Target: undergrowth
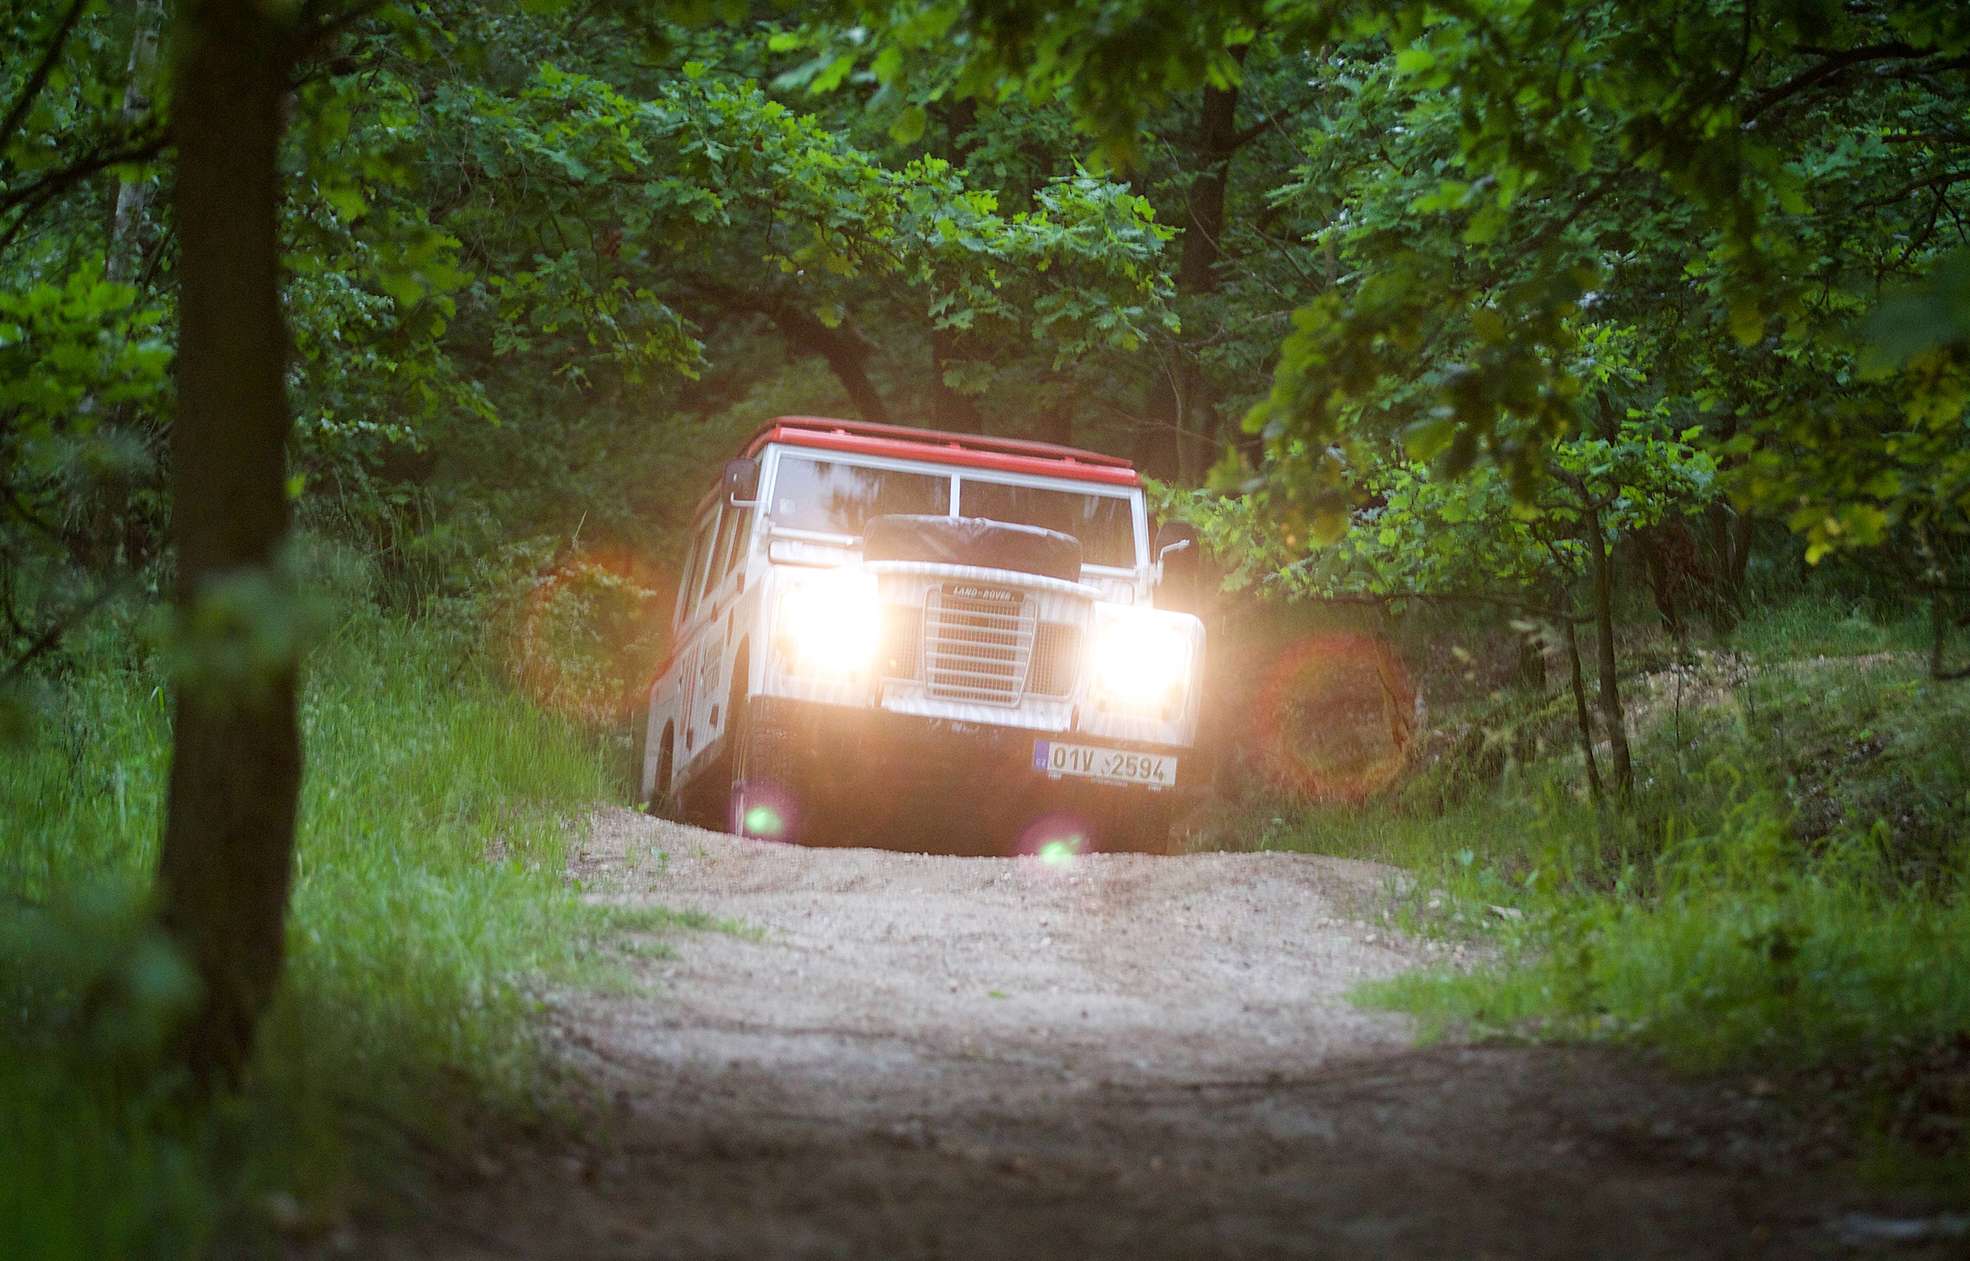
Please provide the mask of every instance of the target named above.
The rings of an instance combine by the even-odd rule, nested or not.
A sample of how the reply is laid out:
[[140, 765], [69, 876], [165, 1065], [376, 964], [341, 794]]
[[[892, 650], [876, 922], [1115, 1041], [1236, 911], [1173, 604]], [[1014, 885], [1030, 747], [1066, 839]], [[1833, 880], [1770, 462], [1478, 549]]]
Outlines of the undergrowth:
[[1579, 751], [1563, 747], [1481, 784], [1428, 785], [1369, 806], [1304, 814], [1270, 828], [1267, 845], [1382, 860], [1416, 873], [1399, 915], [1411, 931], [1487, 941], [1494, 962], [1475, 971], [1423, 971], [1363, 990], [1362, 1000], [1415, 1012], [1429, 1034], [1619, 1040], [1650, 1047], [1689, 1069], [1746, 1069], [1866, 1083], [1851, 1109], [1874, 1129], [1865, 1144], [1903, 1148], [1952, 1171], [1943, 1181], [1970, 1199], [1970, 1091], [1936, 1089], [1936, 1082], [1970, 1081], [1970, 740], [1970, 686], [1929, 681], [1918, 653], [1919, 627], [1876, 625], [1848, 608], [1797, 602], [1748, 623], [1711, 667], [1691, 678], [1677, 708], [1644, 707], [1637, 717], [1638, 790], [1625, 810], [1597, 809], [1585, 796]]
[[616, 912], [585, 906], [565, 876], [565, 846], [584, 809], [611, 794], [605, 754], [591, 735], [518, 699], [426, 627], [370, 610], [353, 615], [310, 659], [304, 716], [307, 757], [285, 979], [242, 1088], [211, 1106], [192, 1107], [181, 1081], [159, 1067], [162, 1030], [189, 987], [182, 965], [149, 925], [147, 890], [154, 865], [168, 755], [167, 694], [131, 636], [105, 627], [77, 655], [26, 740], [0, 753], [0, 1098], [7, 1099], [7, 1141], [0, 1144], [0, 1257], [176, 1256], [333, 1228], [380, 1166], [410, 1146], [448, 1151], [468, 1138], [456, 1116], [531, 1115], [556, 1094], [537, 1019], [544, 985], [607, 973], [601, 940]]

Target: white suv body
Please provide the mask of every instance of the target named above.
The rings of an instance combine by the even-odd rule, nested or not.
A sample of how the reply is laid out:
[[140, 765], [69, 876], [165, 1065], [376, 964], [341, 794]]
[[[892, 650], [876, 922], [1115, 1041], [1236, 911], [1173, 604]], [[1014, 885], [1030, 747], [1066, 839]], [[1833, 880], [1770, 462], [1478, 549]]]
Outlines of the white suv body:
[[[675, 610], [673, 646], [635, 731], [637, 800], [658, 809], [682, 806], [744, 835], [803, 840], [845, 829], [906, 786], [977, 786], [996, 802], [1026, 801], [1028, 814], [1062, 815], [1075, 844], [1160, 846], [1178, 789], [1193, 786], [1204, 632], [1196, 616], [1154, 607], [1164, 560], [1152, 552], [1141, 480], [1125, 460], [1054, 445], [792, 416], [769, 423], [699, 505]], [[820, 805], [852, 781], [856, 796], [829, 812]]]

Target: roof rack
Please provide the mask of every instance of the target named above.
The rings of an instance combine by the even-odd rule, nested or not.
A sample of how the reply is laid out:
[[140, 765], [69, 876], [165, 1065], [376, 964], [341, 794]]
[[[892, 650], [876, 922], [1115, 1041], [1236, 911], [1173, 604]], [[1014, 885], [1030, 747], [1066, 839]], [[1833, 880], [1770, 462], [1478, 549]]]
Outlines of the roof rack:
[[1131, 459], [1043, 441], [955, 432], [881, 423], [808, 416], [780, 416], [763, 426], [745, 446], [749, 454], [775, 438], [798, 442], [801, 433], [830, 434], [902, 443], [928, 444], [949, 450], [1007, 456], [1109, 470], [1134, 470]]

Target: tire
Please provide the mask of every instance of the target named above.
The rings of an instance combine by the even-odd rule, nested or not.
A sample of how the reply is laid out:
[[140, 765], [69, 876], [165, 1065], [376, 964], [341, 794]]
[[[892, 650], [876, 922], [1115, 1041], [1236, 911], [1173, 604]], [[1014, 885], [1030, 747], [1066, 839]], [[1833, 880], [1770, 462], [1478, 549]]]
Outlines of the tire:
[[671, 729], [666, 728], [660, 744], [658, 767], [650, 800], [644, 805], [647, 812], [657, 817], [674, 821], [681, 819], [681, 810], [672, 781], [674, 772], [674, 736]]
[[674, 819], [679, 817], [670, 784], [674, 764], [673, 738], [671, 729], [667, 727], [660, 741], [657, 770], [649, 792], [644, 792], [642, 777], [647, 750], [649, 715], [646, 710], [641, 721], [634, 724], [631, 732], [630, 783], [630, 796], [633, 806], [643, 812], [659, 818]]
[[730, 793], [727, 830], [735, 835], [794, 844], [811, 838], [814, 830], [806, 818], [791, 734], [742, 696], [735, 696], [732, 708]]
[[647, 731], [650, 720], [649, 708], [643, 708], [631, 723], [628, 774], [629, 799], [635, 808], [649, 813], [653, 800], [643, 792], [642, 779], [643, 768], [647, 750]]

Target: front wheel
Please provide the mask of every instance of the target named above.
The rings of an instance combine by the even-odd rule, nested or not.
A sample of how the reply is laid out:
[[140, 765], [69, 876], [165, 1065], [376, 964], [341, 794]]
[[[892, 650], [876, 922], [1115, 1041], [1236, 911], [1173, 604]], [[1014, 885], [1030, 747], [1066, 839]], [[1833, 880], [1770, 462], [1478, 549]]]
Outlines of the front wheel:
[[673, 774], [673, 736], [671, 728], [666, 728], [660, 741], [655, 776], [646, 789], [644, 776], [648, 754], [647, 744], [650, 715], [646, 710], [640, 721], [634, 723], [631, 732], [630, 783], [632, 804], [645, 813], [664, 819], [676, 819], [678, 812], [671, 785]]
[[790, 843], [806, 838], [814, 829], [803, 816], [803, 803], [791, 734], [770, 713], [768, 707], [735, 694], [730, 728], [731, 770], [728, 830], [736, 835]]
[[674, 732], [667, 727], [660, 743], [657, 773], [646, 810], [659, 818], [675, 821], [681, 819], [682, 813], [673, 784], [674, 772]]
[[648, 709], [643, 709], [632, 722], [630, 732], [630, 754], [627, 768], [631, 803], [638, 809], [649, 811], [652, 805], [651, 794], [645, 792], [643, 778], [647, 753], [647, 739], [650, 716]]

